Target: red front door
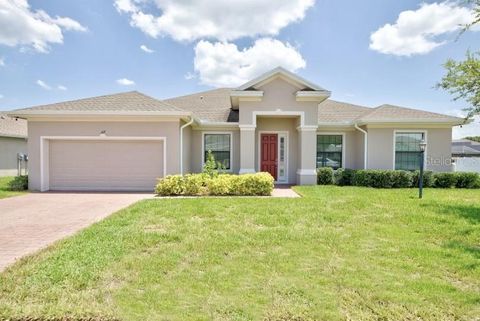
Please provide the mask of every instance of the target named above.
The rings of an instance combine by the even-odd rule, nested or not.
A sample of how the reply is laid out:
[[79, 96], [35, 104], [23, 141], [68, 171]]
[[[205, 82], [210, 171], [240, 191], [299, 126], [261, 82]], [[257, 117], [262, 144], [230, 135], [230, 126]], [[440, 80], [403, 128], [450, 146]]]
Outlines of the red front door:
[[270, 173], [274, 178], [277, 181], [278, 158], [277, 160], [278, 154], [278, 134], [261, 134], [261, 171]]

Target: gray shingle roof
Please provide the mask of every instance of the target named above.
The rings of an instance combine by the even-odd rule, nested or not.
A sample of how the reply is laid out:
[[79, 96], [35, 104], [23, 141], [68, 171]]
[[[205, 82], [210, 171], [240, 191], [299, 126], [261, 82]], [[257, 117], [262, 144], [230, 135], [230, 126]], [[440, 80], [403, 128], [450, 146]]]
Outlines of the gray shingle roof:
[[320, 104], [319, 107], [318, 119], [319, 123], [351, 123], [358, 118], [372, 111], [372, 109], [367, 107], [355, 105], [347, 103], [336, 101], [329, 99]]
[[87, 112], [89, 111], [94, 112], [122, 111], [135, 112], [135, 111], [144, 112], [165, 111], [172, 112], [176, 111], [183, 112], [181, 109], [164, 102], [135, 91], [121, 93], [101, 96], [51, 104], [38, 106], [16, 110], [15, 112], [55, 111], [76, 112], [74, 111]]
[[0, 137], [10, 137], [27, 138], [27, 121], [20, 119], [13, 118], [6, 115], [7, 114], [0, 113]]
[[177, 97], [164, 100], [165, 102], [184, 110], [192, 112], [194, 116], [204, 121], [213, 122], [238, 122], [239, 117], [238, 110], [233, 110], [231, 103], [230, 96], [231, 88], [220, 88], [216, 89], [183, 96]]
[[453, 140], [452, 143], [452, 154], [461, 155], [480, 155], [480, 143], [478, 142], [466, 139], [459, 139], [457, 140]]
[[[436, 113], [390, 105], [383, 105], [376, 108], [372, 108], [328, 99], [319, 105], [318, 121], [322, 124], [353, 124], [354, 122], [397, 121], [443, 121], [462, 122], [462, 119]], [[164, 101], [183, 110], [191, 111], [195, 117], [205, 121], [214, 122], [238, 122], [238, 110], [232, 110], [230, 96], [231, 88], [221, 88], [184, 96], [167, 99]]]
[[460, 124], [463, 120], [460, 118], [421, 110], [408, 108], [385, 104], [375, 108], [370, 112], [362, 116], [357, 119], [358, 121], [367, 122], [378, 122], [390, 120], [400, 121], [405, 120], [417, 121], [421, 122], [423, 120], [444, 122], [442, 121], [458, 121]]

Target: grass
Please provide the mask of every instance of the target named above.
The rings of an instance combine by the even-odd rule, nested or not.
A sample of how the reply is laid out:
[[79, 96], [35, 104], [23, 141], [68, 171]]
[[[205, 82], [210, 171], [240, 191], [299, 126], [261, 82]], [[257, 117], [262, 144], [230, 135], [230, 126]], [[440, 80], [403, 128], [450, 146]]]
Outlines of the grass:
[[26, 193], [26, 191], [11, 191], [9, 188], [9, 183], [16, 177], [0, 177], [0, 199], [9, 197], [21, 195]]
[[379, 190], [349, 187], [296, 187], [305, 198], [293, 199], [238, 198], [160, 199], [142, 201], [35, 255], [24, 259], [0, 275], [0, 319], [38, 318], [38, 320], [64, 319], [175, 320], [411, 320], [473, 320], [480, 315], [480, 192], [473, 190], [426, 190], [424, 200], [417, 200], [415, 190]]

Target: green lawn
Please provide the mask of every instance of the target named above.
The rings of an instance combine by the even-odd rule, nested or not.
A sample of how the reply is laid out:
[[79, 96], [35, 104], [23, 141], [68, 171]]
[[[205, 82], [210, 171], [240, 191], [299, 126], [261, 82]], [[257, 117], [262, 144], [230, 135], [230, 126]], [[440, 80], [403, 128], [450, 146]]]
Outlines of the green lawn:
[[88, 318], [130, 320], [283, 320], [474, 320], [480, 316], [480, 190], [439, 190], [427, 189], [423, 200], [417, 200], [415, 190], [379, 190], [349, 187], [298, 187], [297, 191], [305, 196], [298, 199], [242, 198], [161, 199], [142, 201], [30, 258], [25, 259], [0, 275], [0, 319], [28, 317], [42, 319], [69, 317], [73, 319]]
[[27, 192], [19, 191], [10, 191], [8, 186], [9, 182], [13, 180], [15, 178], [13, 177], [0, 177], [0, 199], [15, 196], [24, 194]]

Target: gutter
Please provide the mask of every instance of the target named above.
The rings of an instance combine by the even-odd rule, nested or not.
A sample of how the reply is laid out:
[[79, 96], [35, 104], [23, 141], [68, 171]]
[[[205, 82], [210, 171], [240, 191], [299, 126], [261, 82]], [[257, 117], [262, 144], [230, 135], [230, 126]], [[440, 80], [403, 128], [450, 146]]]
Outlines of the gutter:
[[[194, 118], [192, 117], [190, 117], [190, 119], [187, 123], [180, 127], [180, 174], [183, 175], [183, 135], [183, 130], [194, 122]], [[166, 173], [165, 174], [166, 176]]]
[[354, 126], [355, 128], [364, 134], [364, 169], [367, 169], [368, 161], [368, 132], [363, 129], [359, 127], [357, 123], [355, 123]]

